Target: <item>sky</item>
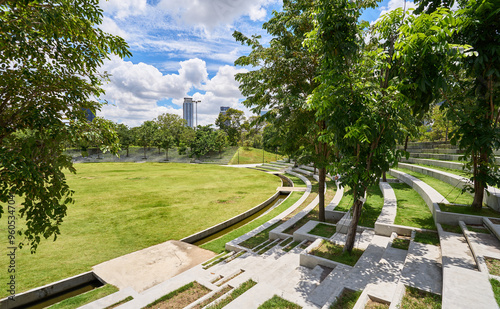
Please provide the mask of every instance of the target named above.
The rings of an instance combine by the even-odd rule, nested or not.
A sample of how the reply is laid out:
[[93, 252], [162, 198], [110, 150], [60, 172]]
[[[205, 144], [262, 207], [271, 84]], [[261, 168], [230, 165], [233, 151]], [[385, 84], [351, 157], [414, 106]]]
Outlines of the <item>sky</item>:
[[[105, 95], [99, 98], [108, 102], [97, 115], [118, 123], [123, 123], [131, 127], [140, 126], [145, 120], [151, 120], [164, 113], [176, 114], [182, 117], [182, 105], [184, 96], [202, 101], [197, 104], [197, 117], [198, 125], [214, 124], [222, 105], [245, 111], [247, 117], [252, 115], [250, 109], [241, 104], [244, 99], [238, 88], [239, 84], [234, 78], [235, 74], [248, 71], [248, 68], [234, 67], [234, 60], [243, 55], [248, 55], [250, 49], [235, 41], [231, 34], [236, 30], [248, 36], [255, 34], [262, 36], [264, 44], [271, 39], [262, 28], [263, 23], [272, 17], [272, 11], [282, 11], [282, 0], [105, 0], [101, 0], [100, 4], [104, 15], [100, 28], [108, 33], [121, 36], [128, 44], [132, 56], [124, 59], [114, 56], [105, 61], [101, 69], [111, 75], [108, 83], [104, 85]], [[405, 0], [382, 0], [377, 9], [366, 10], [363, 14], [362, 19], [372, 22], [388, 11], [404, 5]], [[413, 2], [407, 1], [406, 8], [414, 7]]]

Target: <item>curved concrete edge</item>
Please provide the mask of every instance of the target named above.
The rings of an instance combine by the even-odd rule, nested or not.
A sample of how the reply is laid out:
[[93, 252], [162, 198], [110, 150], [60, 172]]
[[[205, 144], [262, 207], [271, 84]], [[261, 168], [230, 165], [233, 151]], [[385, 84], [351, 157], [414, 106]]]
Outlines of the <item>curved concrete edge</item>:
[[[305, 177], [299, 174], [295, 173], [288, 169], [286, 172], [290, 174], [299, 178], [306, 183], [307, 188], [305, 192], [300, 199], [285, 211], [280, 214], [262, 225], [247, 233], [229, 242], [225, 245], [226, 250], [233, 251], [238, 251], [247, 250], [249, 249], [238, 245], [240, 243], [252, 237], [271, 226], [292, 212], [303, 203], [303, 202], [309, 195], [312, 189], [311, 182]], [[287, 236], [290, 237], [290, 235]]]
[[458, 221], [463, 221], [468, 224], [483, 224], [483, 217], [481, 216], [444, 212], [440, 210], [438, 203], [443, 203], [448, 204], [449, 202], [439, 193], [433, 188], [421, 180], [403, 172], [397, 171], [392, 169], [388, 172], [393, 176], [403, 181], [417, 191], [426, 203], [433, 216], [435, 223], [440, 223], [458, 225]]
[[187, 243], [193, 243], [204, 238], [220, 231], [251, 216], [270, 204], [280, 195], [280, 191], [275, 192], [272, 196], [262, 203], [247, 211], [232, 218], [204, 230], [191, 235], [180, 240]]
[[336, 227], [336, 224], [326, 223], [328, 222], [322, 222], [314, 220], [310, 220], [303, 226], [293, 233], [293, 240], [301, 242], [305, 240], [310, 241], [314, 241], [319, 238], [327, 241], [330, 238], [311, 234], [308, 233], [315, 228], [318, 224], [322, 224]]
[[[421, 173], [435, 178], [462, 189], [467, 185], [471, 185], [470, 179], [450, 173], [445, 172], [429, 168], [414, 165], [405, 163], [399, 163], [398, 166], [409, 169], [413, 171]], [[492, 187], [484, 188], [485, 204], [497, 211], [500, 211], [500, 190], [496, 188]]]
[[384, 204], [381, 213], [377, 219], [375, 223], [375, 233], [380, 235], [389, 236], [391, 235], [393, 231], [389, 229], [385, 229], [390, 225], [394, 225], [394, 221], [396, 217], [397, 211], [397, 201], [395, 193], [390, 184], [386, 182], [379, 182], [379, 186], [383, 194], [384, 198]]
[[328, 213], [332, 213], [338, 205], [342, 199], [344, 194], [344, 187], [341, 186], [337, 180], [336, 182], [337, 189], [335, 195], [331, 202], [325, 207], [325, 216], [329, 217], [328, 216]]
[[101, 283], [106, 284], [103, 280], [96, 275], [92, 270], [84, 273], [55, 282], [15, 295], [14, 300], [10, 300], [7, 298], [0, 300], [0, 308], [4, 309], [8, 309], [16, 307], [19, 308], [22, 306], [51, 296], [68, 290], [81, 285], [89, 283], [98, 279]]
[[403, 158], [401, 161], [405, 163], [416, 164], [422, 164], [451, 169], [459, 170], [463, 170], [464, 165], [463, 163], [446, 161], [438, 160], [425, 159], [413, 158], [407, 158], [409, 159]]
[[494, 235], [500, 240], [500, 225], [496, 224], [493, 223], [490, 219], [491, 218], [483, 217], [483, 223], [493, 234]]
[[313, 172], [307, 171], [303, 169], [299, 168], [293, 168], [292, 170], [299, 173], [309, 176], [313, 176], [314, 174]]

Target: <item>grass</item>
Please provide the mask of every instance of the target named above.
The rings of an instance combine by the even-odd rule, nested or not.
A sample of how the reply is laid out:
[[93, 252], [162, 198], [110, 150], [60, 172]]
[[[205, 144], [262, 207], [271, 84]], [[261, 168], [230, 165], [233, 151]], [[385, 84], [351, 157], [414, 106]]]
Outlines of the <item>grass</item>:
[[437, 233], [429, 232], [416, 232], [415, 236], [414, 241], [419, 242], [424, 244], [428, 244], [432, 245], [439, 246], [440, 243], [439, 236]]
[[271, 309], [275, 308], [280, 309], [301, 309], [302, 307], [296, 304], [286, 300], [282, 298], [277, 295], [275, 295], [270, 299], [268, 300], [258, 307], [258, 309]]
[[183, 308], [193, 302], [205, 295], [209, 293], [211, 290], [202, 285], [195, 281], [193, 281], [183, 286], [178, 289], [171, 292], [156, 300], [143, 308]]
[[329, 225], [321, 223], [319, 223], [310, 231], [307, 233], [314, 235], [320, 236], [322, 237], [329, 238], [335, 234], [336, 230], [336, 226]]
[[392, 183], [390, 184], [394, 191], [397, 199], [397, 214], [394, 223], [400, 225], [421, 228], [432, 230], [437, 230], [431, 213], [426, 203], [418, 193], [405, 183]]
[[79, 295], [66, 299], [51, 306], [47, 309], [70, 309], [77, 308], [84, 305], [114, 293], [118, 291], [118, 288], [109, 284], [107, 284], [101, 287], [100, 287]]
[[480, 216], [484, 216], [491, 217], [500, 218], [500, 213], [497, 212], [485, 206], [479, 211], [477, 211], [471, 207], [467, 206], [453, 205], [439, 203], [439, 207], [441, 211], [448, 212], [464, 214]]
[[257, 284], [256, 282], [251, 279], [241, 284], [238, 288], [234, 289], [232, 293], [225, 298], [220, 302], [212, 306], [208, 307], [208, 309], [218, 309], [222, 308], [231, 302], [239, 296]]
[[282, 156], [272, 153], [264, 151], [264, 162], [263, 161], [263, 150], [250, 147], [239, 147], [239, 148], [231, 159], [229, 164], [249, 164], [262, 163], [267, 163], [278, 160], [282, 158]]
[[415, 288], [406, 286], [406, 291], [399, 308], [404, 309], [441, 309], [441, 296], [439, 295], [424, 291], [419, 290]]
[[453, 225], [441, 224], [441, 228], [442, 227], [444, 231], [458, 234], [462, 234], [462, 230], [460, 226], [458, 225]]
[[294, 241], [292, 242], [286, 246], [282, 249], [286, 252], [292, 251], [291, 250], [294, 248], [301, 242], [298, 241]]
[[467, 225], [467, 229], [470, 231], [477, 232], [475, 233], [491, 234], [488, 228], [475, 226]]
[[131, 296], [129, 296], [124, 299], [111, 305], [111, 306], [106, 307], [103, 309], [112, 309], [121, 305], [129, 301], [133, 300], [133, 297]]
[[346, 289], [344, 289], [344, 290], [340, 296], [335, 303], [330, 306], [330, 309], [352, 309], [356, 303], [362, 292], [363, 291], [354, 291]]
[[247, 248], [252, 249], [263, 243], [269, 239], [269, 232], [281, 224], [280, 220], [269, 227], [250, 238], [240, 243], [239, 245]]
[[271, 219], [275, 217], [282, 212], [293, 205], [303, 194], [303, 192], [292, 192], [286, 200], [282, 204], [278, 206], [267, 214], [258, 218], [251, 222], [219, 238], [207, 243], [200, 246], [203, 248], [218, 253], [225, 251], [225, 244], [230, 241], [245, 234], [263, 224]]
[[343, 246], [338, 245], [331, 243], [327, 241], [323, 241], [320, 247], [313, 249], [310, 254], [325, 258], [333, 261], [352, 266], [354, 266], [362, 255], [364, 251], [359, 249], [354, 248], [351, 253], [343, 252]]
[[406, 173], [415, 177], [421, 180], [432, 187], [442, 195], [446, 199], [451, 203], [464, 204], [468, 205], [472, 204], [473, 198], [470, 194], [466, 193], [462, 193], [462, 190], [447, 183], [430, 176], [416, 172], [414, 172], [408, 169], [400, 168], [396, 168], [396, 170]]
[[208, 299], [204, 301], [193, 307], [193, 309], [200, 309], [214, 301], [231, 290], [232, 290], [232, 287], [228, 285], [229, 286], [227, 286], [216, 293]]
[[[383, 195], [378, 184], [378, 183], [369, 187], [367, 191], [367, 199], [363, 206], [363, 207], [360, 219], [358, 223], [361, 226], [374, 228], [375, 223], [379, 216], [383, 207], [384, 201]], [[348, 196], [344, 195], [339, 205], [334, 209], [338, 211], [343, 211], [347, 212], [351, 208], [352, 204], [352, 196]], [[343, 192], [347, 192], [347, 189]]]
[[498, 280], [491, 278], [490, 281], [494, 294], [497, 303], [500, 307], [500, 283]]
[[487, 265], [489, 273], [496, 276], [500, 276], [500, 260], [487, 257], [485, 257], [485, 261]]
[[[60, 228], [61, 232], [56, 241], [42, 240], [35, 255], [31, 255], [28, 247], [16, 252], [16, 265], [20, 271], [16, 275], [17, 293], [21, 292], [91, 270], [92, 266], [135, 251], [173, 239], [180, 239], [224, 221], [254, 207], [269, 198], [282, 183], [278, 177], [265, 173], [248, 169], [237, 169], [212, 165], [203, 165], [168, 163], [91, 163], [87, 164], [76, 164], [77, 174], [67, 174], [67, 180], [70, 188], [75, 190], [74, 198], [76, 203], [68, 206], [67, 215]], [[6, 270], [0, 272], [0, 282], [5, 282], [8, 275]], [[8, 265], [8, 256], [0, 255], [0, 264]], [[1, 216], [0, 227], [7, 227], [7, 216]], [[7, 246], [7, 237], [1, 237], [0, 246]], [[0, 292], [0, 297], [6, 297], [8, 293], [3, 288]], [[17, 228], [23, 227], [21, 219], [18, 219]], [[76, 247], [79, 253], [75, 254]]]
[[395, 248], [406, 250], [408, 250], [409, 249], [410, 239], [402, 238], [395, 238], [392, 243], [392, 247]]
[[306, 185], [299, 177], [289, 174], [286, 173], [285, 176], [290, 179], [291, 179], [294, 184], [294, 187], [306, 187]]

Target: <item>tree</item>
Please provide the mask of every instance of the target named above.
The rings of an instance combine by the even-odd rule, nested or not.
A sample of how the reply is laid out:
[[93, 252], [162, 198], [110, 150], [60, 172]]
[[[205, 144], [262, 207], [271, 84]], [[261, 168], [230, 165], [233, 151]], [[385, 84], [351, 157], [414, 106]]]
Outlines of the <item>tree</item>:
[[221, 158], [222, 158], [221, 154], [225, 147], [227, 146], [228, 142], [227, 134], [223, 131], [222, 130], [218, 130], [216, 134], [215, 144], [215, 148], [218, 150], [220, 157]]
[[424, 109], [429, 107], [432, 100], [444, 100], [443, 106], [448, 109], [447, 117], [454, 120], [458, 128], [452, 132], [451, 144], [458, 144], [460, 149], [464, 150], [464, 158], [467, 162], [466, 167], [472, 171], [474, 199], [472, 207], [479, 211], [482, 207], [484, 188], [488, 185], [499, 185], [498, 168], [494, 162], [494, 150], [500, 147], [500, 129], [498, 125], [500, 117], [498, 98], [499, 94], [500, 60], [498, 56], [500, 17], [500, 2], [491, 0], [471, 1], [459, 1], [461, 9], [455, 12], [440, 8], [431, 13], [408, 17], [403, 27], [400, 41], [397, 45], [398, 55], [405, 67], [404, 82], [412, 92], [417, 94], [426, 93], [429, 98], [426, 102], [414, 102], [415, 109]]
[[236, 109], [230, 108], [224, 113], [226, 114], [220, 113], [215, 123], [219, 128], [221, 130], [225, 131], [228, 136], [229, 143], [233, 146], [237, 145], [241, 138], [241, 126], [244, 119], [244, 112]]
[[126, 157], [129, 157], [129, 149], [130, 145], [134, 142], [134, 138], [132, 130], [130, 130], [128, 126], [122, 123], [117, 125], [117, 132], [120, 143], [121, 148], [125, 148], [127, 152]]
[[195, 131], [193, 128], [187, 126], [183, 126], [181, 130], [179, 139], [178, 150], [179, 154], [185, 154], [187, 146], [190, 146], [196, 138]]
[[314, 108], [317, 120], [325, 122], [326, 128], [319, 138], [323, 140], [332, 140], [339, 155], [333, 163], [333, 169], [342, 175], [341, 180], [342, 186], [350, 188], [349, 193], [353, 195], [352, 218], [348, 231], [344, 251], [352, 252], [358, 223], [368, 187], [376, 183], [383, 173], [397, 163], [400, 153], [395, 146], [406, 137], [400, 123], [406, 123], [405, 102], [398, 93], [391, 78], [385, 79], [392, 74], [375, 74], [385, 71], [390, 65], [389, 50], [382, 48], [369, 48], [364, 42], [363, 31], [367, 24], [358, 22], [362, 10], [376, 5], [376, 1], [319, 0], [316, 14], [316, 27], [310, 34], [310, 39], [307, 43], [310, 48], [322, 55], [321, 64], [320, 84], [310, 97], [309, 104]]
[[157, 137], [160, 146], [166, 150], [166, 161], [168, 161], [168, 150], [174, 145], [175, 141], [179, 139], [182, 129], [186, 125], [186, 121], [177, 115], [166, 113], [159, 116], [155, 120], [158, 126]]
[[[18, 212], [26, 221], [26, 228], [18, 232], [25, 237], [20, 246], [27, 242], [34, 252], [42, 237], [55, 237], [60, 233], [59, 226], [66, 214], [67, 206], [73, 202], [72, 191], [67, 184], [63, 169], [76, 172], [70, 158], [63, 153], [63, 144], [70, 138], [74, 139], [83, 133], [78, 131], [86, 121], [85, 114], [87, 108], [94, 113], [102, 106], [95, 98], [103, 94], [102, 81], [107, 75], [99, 73], [99, 68], [111, 53], [123, 57], [131, 55], [124, 40], [119, 37], [104, 33], [98, 26], [102, 21], [102, 12], [98, 7], [98, 1], [71, 0], [38, 1], [24, 0], [0, 0], [0, 167], [0, 202], [5, 203], [12, 194], [25, 197]], [[113, 146], [107, 149], [118, 149]]]
[[217, 134], [211, 126], [210, 124], [206, 126], [199, 126], [195, 132], [195, 138], [192, 142], [190, 147], [191, 149], [191, 155], [193, 155], [197, 158], [201, 157], [212, 151], [217, 151], [216, 144]]
[[136, 134], [136, 140], [139, 145], [143, 147], [144, 153], [144, 159], [148, 158], [147, 157], [146, 152], [146, 148], [151, 146], [154, 141], [155, 134], [157, 131], [157, 124], [153, 121], [149, 120], [151, 121], [146, 121], [137, 129]]
[[328, 140], [319, 138], [324, 127], [323, 121], [316, 121], [313, 110], [308, 107], [306, 103], [307, 98], [318, 85], [317, 81], [319, 62], [317, 53], [312, 52], [304, 45], [307, 33], [313, 29], [313, 21], [311, 17], [313, 13], [314, 1], [310, 0], [291, 0], [283, 2], [283, 12], [274, 12], [274, 16], [262, 26], [273, 38], [268, 47], [261, 44], [258, 36], [247, 37], [236, 31], [233, 35], [238, 41], [251, 47], [253, 51], [247, 56], [243, 56], [236, 60], [235, 64], [242, 66], [252, 66], [258, 69], [245, 73], [236, 74], [236, 78], [240, 83], [240, 91], [247, 97], [243, 104], [259, 115], [264, 110], [269, 110], [262, 118], [273, 125], [277, 130], [277, 134], [283, 142], [280, 148], [281, 152], [291, 157], [304, 163], [313, 163], [319, 168], [319, 220], [324, 222], [324, 185], [326, 174], [326, 167], [332, 154], [332, 146]]

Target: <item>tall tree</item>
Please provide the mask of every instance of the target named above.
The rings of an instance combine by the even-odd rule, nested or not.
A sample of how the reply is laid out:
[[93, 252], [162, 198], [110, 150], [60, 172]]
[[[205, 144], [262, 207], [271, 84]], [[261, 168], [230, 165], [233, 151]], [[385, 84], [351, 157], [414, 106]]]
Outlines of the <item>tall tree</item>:
[[307, 33], [313, 29], [313, 22], [311, 18], [314, 6], [314, 0], [288, 0], [283, 2], [283, 11], [274, 13], [273, 17], [262, 26], [273, 38], [268, 47], [261, 44], [258, 36], [247, 37], [238, 31], [233, 34], [236, 40], [251, 47], [252, 51], [249, 55], [240, 57], [235, 63], [236, 65], [256, 67], [258, 69], [245, 73], [236, 74], [236, 78], [240, 83], [240, 91], [248, 98], [242, 103], [259, 115], [263, 110], [270, 110], [262, 117], [267, 121], [273, 124], [284, 142], [279, 151], [297, 159], [302, 156], [307, 163], [313, 163], [319, 168], [320, 184], [318, 193], [320, 197], [319, 206], [319, 219], [324, 222], [324, 185], [331, 148], [330, 140], [319, 139], [324, 123], [315, 120], [314, 111], [308, 109], [306, 102], [307, 98], [317, 86], [316, 78], [318, 74], [319, 57], [304, 46]]
[[67, 207], [72, 201], [73, 192], [68, 186], [63, 170], [75, 171], [70, 157], [64, 154], [63, 143], [69, 138], [74, 139], [83, 133], [79, 131], [86, 122], [85, 112], [88, 108], [94, 115], [101, 105], [95, 98], [103, 94], [102, 81], [106, 76], [99, 72], [99, 68], [111, 53], [123, 57], [131, 55], [124, 40], [119, 37], [104, 33], [99, 27], [102, 22], [102, 11], [98, 8], [98, 0], [56, 0], [52, 1], [16, 0], [0, 0], [0, 167], [0, 201], [5, 204], [11, 194], [25, 197], [18, 212], [26, 221], [26, 228], [20, 231], [25, 237], [19, 244], [29, 243], [33, 252], [42, 238], [55, 237], [59, 234], [59, 226], [66, 214]]
[[348, 231], [344, 251], [352, 252], [358, 223], [368, 187], [374, 184], [384, 172], [397, 163], [399, 153], [396, 149], [397, 142], [402, 141], [405, 136], [398, 123], [406, 121], [402, 112], [404, 101], [402, 101], [390, 79], [387, 88], [384, 83], [385, 74], [375, 74], [384, 70], [389, 64], [387, 51], [383, 49], [370, 49], [365, 46], [363, 30], [368, 24], [358, 22], [362, 10], [376, 5], [376, 1], [319, 0], [316, 14], [316, 27], [310, 34], [309, 47], [322, 55], [321, 64], [321, 73], [318, 79], [321, 83], [315, 90], [309, 101], [316, 112], [317, 119], [326, 122], [326, 130], [321, 138], [333, 140], [339, 155], [334, 165], [336, 171], [342, 174], [341, 181], [342, 185], [350, 188], [349, 192], [353, 195], [352, 218]]
[[128, 126], [122, 123], [117, 125], [117, 132], [120, 143], [120, 145], [122, 149], [126, 149], [126, 156], [129, 157], [129, 149], [130, 145], [134, 142], [134, 138], [133, 133]]
[[229, 108], [224, 114], [220, 113], [215, 123], [219, 128], [219, 129], [224, 131], [228, 136], [228, 140], [231, 146], [236, 146], [241, 139], [241, 126], [245, 119], [243, 111], [231, 108]]
[[444, 100], [443, 106], [448, 109], [447, 116], [455, 120], [458, 128], [452, 134], [451, 143], [458, 144], [460, 149], [464, 150], [464, 158], [468, 161], [466, 165], [472, 172], [474, 198], [472, 208], [479, 210], [483, 207], [484, 188], [488, 185], [500, 185], [497, 167], [494, 160], [494, 150], [500, 147], [500, 130], [499, 126], [500, 112], [499, 94], [500, 60], [498, 56], [500, 41], [498, 33], [500, 28], [500, 2], [491, 0], [458, 1], [462, 9], [455, 12], [440, 8], [430, 14], [422, 14], [418, 16], [408, 16], [406, 25], [402, 27], [403, 34], [396, 48], [406, 70], [403, 81], [413, 93], [425, 93], [429, 100], [421, 102], [414, 101], [414, 109], [427, 109], [433, 100]]
[[151, 121], [145, 121], [136, 131], [136, 140], [139, 145], [143, 147], [144, 155], [144, 159], [148, 158], [147, 157], [146, 152], [146, 148], [150, 147], [154, 141], [155, 135], [157, 131], [158, 130], [157, 125], [154, 121], [150, 120]]
[[157, 124], [158, 128], [157, 134], [160, 146], [166, 151], [166, 161], [168, 161], [168, 152], [170, 148], [174, 146], [175, 141], [179, 139], [182, 129], [186, 125], [186, 121], [177, 115], [173, 114], [166, 113], [159, 116], [154, 120]]

